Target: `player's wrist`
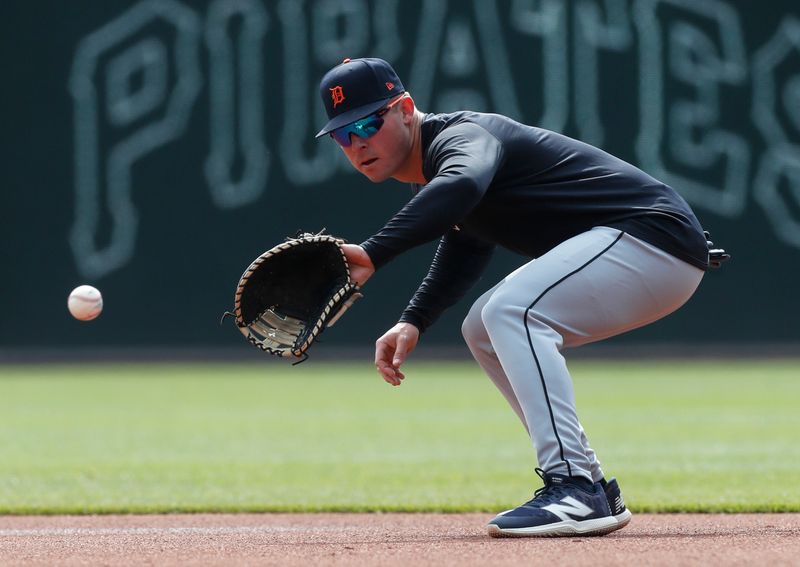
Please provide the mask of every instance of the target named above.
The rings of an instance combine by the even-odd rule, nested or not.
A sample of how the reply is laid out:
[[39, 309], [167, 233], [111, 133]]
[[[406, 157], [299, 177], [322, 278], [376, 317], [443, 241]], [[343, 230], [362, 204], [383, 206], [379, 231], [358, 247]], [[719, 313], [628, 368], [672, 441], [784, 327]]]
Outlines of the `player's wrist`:
[[401, 317], [396, 326], [407, 326], [414, 330], [420, 336], [423, 332], [423, 327], [419, 324], [411, 320], [405, 319]]

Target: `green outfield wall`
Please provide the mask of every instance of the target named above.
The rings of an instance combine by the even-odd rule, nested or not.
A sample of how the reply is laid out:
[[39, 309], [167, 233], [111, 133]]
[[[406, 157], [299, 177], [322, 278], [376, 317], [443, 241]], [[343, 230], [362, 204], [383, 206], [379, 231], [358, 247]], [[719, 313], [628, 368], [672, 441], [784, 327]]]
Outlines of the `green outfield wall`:
[[[234, 287], [245, 266], [257, 255], [296, 230], [327, 230], [357, 243], [372, 234], [411, 196], [407, 187], [393, 181], [375, 186], [353, 171], [332, 141], [313, 137], [325, 119], [316, 88], [323, 73], [345, 57], [378, 56], [392, 61], [421, 110], [430, 111], [469, 109], [497, 112], [596, 144], [675, 187], [693, 205], [702, 223], [735, 257], [723, 270], [709, 273], [699, 292], [681, 312], [619, 340], [645, 343], [800, 343], [798, 284], [800, 277], [800, 4], [795, 0], [579, 0], [449, 1], [419, 0], [220, 0], [60, 1], [4, 2], [0, 10], [2, 53], [2, 240], [0, 348], [94, 346], [239, 347], [243, 341], [232, 325], [218, 326], [219, 315], [232, 305]], [[371, 280], [362, 299], [325, 339], [332, 344], [368, 344], [394, 322], [425, 273], [435, 245], [428, 244], [394, 261]], [[501, 251], [478, 286], [427, 333], [431, 344], [455, 344], [468, 303], [524, 259]], [[68, 291], [86, 282], [104, 293], [106, 309], [99, 319], [89, 324], [72, 321], [65, 307]]]

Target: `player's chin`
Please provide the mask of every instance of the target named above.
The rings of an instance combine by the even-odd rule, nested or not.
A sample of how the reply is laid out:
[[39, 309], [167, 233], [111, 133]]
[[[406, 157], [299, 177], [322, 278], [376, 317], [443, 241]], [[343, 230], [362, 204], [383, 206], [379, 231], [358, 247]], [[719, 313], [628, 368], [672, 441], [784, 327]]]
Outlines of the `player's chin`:
[[376, 183], [380, 183], [388, 179], [388, 176], [384, 175], [377, 175], [370, 173], [362, 172], [371, 182]]
[[390, 175], [384, 169], [379, 167], [375, 167], [376, 164], [373, 163], [368, 166], [363, 166], [359, 168], [359, 171], [371, 181], [375, 183], [379, 183], [389, 179]]

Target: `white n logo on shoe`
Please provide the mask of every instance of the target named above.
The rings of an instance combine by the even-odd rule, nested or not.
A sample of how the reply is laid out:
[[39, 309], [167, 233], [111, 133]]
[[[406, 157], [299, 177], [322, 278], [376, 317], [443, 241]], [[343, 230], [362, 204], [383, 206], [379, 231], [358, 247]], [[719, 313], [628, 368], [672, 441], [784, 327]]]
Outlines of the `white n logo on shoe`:
[[541, 508], [547, 510], [557, 516], [563, 521], [569, 520], [573, 517], [584, 518], [592, 513], [593, 510], [573, 497], [567, 496], [560, 501], [560, 503], [553, 503]]

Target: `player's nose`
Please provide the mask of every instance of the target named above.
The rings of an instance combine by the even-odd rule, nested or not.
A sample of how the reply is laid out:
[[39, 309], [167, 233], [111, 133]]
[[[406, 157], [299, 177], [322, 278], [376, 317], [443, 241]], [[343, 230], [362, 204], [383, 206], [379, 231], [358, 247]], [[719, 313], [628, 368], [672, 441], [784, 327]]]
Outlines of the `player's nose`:
[[363, 138], [352, 133], [350, 134], [351, 146], [352, 147], [360, 150], [368, 147], [368, 138]]

